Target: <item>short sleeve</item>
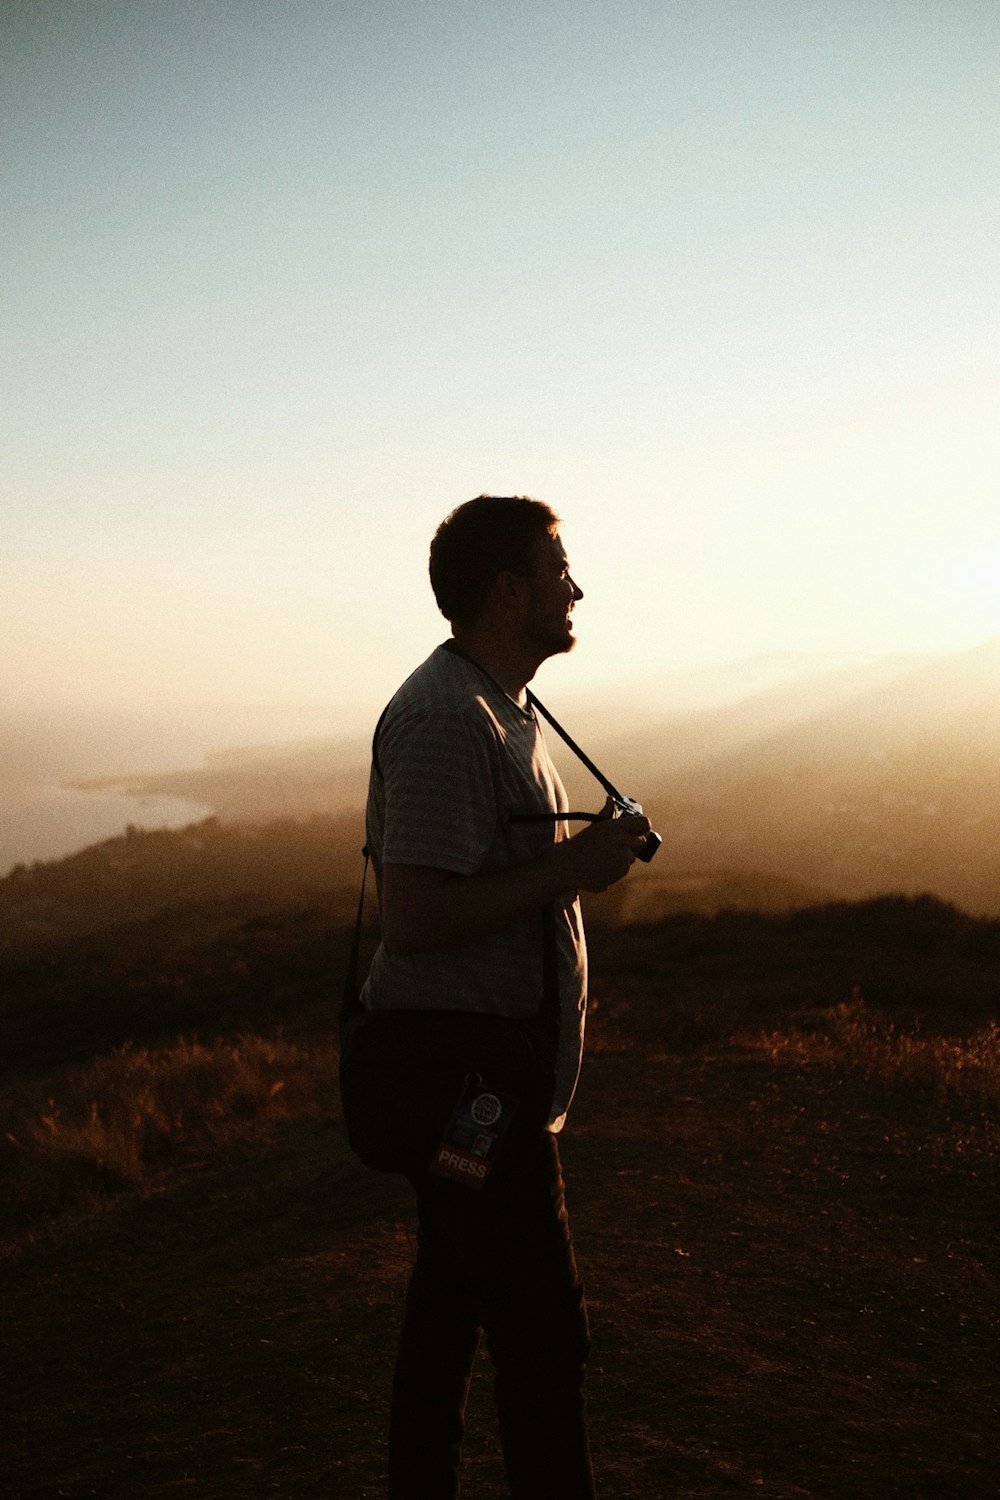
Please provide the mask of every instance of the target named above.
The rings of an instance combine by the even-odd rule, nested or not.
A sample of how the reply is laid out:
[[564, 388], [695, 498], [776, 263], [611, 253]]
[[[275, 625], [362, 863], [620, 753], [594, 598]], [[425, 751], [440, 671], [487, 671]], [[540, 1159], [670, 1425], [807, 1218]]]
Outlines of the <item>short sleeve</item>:
[[405, 714], [385, 725], [378, 744], [379, 763], [384, 779], [385, 813], [382, 862], [423, 865], [471, 875], [483, 866], [497, 833], [499, 813], [497, 743], [488, 721], [458, 710], [438, 709]]

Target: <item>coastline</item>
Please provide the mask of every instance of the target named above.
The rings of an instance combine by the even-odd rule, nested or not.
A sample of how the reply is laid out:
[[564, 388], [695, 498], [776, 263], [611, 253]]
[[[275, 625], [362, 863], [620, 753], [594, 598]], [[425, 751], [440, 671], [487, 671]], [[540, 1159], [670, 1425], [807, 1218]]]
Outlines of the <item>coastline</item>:
[[98, 782], [54, 782], [20, 787], [6, 797], [0, 812], [0, 878], [7, 876], [15, 866], [56, 861], [123, 833], [129, 824], [144, 828], [179, 828], [212, 816], [217, 811], [213, 805], [180, 796], [145, 790], [132, 777]]

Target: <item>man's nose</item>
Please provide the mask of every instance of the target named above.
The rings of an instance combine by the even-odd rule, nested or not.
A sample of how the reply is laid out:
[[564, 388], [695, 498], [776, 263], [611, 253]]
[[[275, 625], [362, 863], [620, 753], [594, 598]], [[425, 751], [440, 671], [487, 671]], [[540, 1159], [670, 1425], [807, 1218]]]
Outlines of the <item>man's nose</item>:
[[570, 582], [573, 590], [573, 601], [577, 602], [584, 597], [583, 592], [573, 578], [569, 577]]

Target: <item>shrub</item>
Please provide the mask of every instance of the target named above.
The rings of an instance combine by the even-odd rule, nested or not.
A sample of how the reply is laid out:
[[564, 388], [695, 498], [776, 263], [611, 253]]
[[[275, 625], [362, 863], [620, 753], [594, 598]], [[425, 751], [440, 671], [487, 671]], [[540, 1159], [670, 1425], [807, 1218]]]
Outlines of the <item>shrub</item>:
[[900, 1029], [884, 1015], [869, 1009], [860, 998], [820, 1012], [802, 1012], [792, 1025], [776, 1030], [759, 1032], [753, 1040], [775, 1061], [834, 1064], [858, 1069], [868, 1078], [930, 1090], [941, 1099], [967, 1102], [977, 1106], [1000, 1100], [1000, 1026], [994, 1019], [966, 1038], [921, 1034]]

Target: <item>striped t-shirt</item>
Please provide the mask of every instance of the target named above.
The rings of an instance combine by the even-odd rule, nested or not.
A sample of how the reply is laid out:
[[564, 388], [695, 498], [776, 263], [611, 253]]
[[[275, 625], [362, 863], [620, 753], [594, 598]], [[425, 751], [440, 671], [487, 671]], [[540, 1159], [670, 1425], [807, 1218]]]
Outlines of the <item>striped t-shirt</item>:
[[[568, 810], [564, 788], [548, 756], [540, 725], [532, 711], [521, 708], [472, 661], [439, 646], [396, 692], [382, 721], [368, 795], [367, 838], [379, 891], [384, 863], [431, 866], [464, 875], [509, 869], [543, 854], [553, 841], [570, 836], [565, 822], [511, 823], [511, 814]], [[518, 1018], [538, 1015], [543, 993], [542, 911], [475, 941], [427, 953], [400, 955], [379, 946], [362, 993], [362, 1001], [371, 1009], [466, 1010]], [[559, 1130], [575, 1089], [581, 1059], [586, 1001], [586, 952], [577, 893], [568, 892], [554, 902], [561, 1016], [560, 1051], [550, 1129]]]

